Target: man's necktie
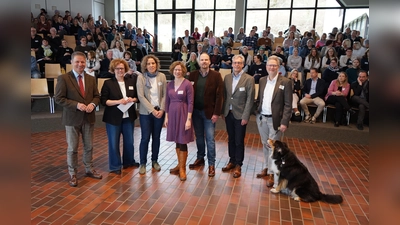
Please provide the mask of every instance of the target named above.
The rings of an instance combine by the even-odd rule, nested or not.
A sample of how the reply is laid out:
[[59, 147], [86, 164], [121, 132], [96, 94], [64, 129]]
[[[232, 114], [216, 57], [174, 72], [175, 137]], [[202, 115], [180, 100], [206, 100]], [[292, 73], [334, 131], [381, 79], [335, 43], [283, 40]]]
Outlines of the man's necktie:
[[85, 97], [85, 92], [83, 83], [82, 78], [82, 77], [80, 74], [78, 77], [78, 80], [80, 91], [83, 97]]

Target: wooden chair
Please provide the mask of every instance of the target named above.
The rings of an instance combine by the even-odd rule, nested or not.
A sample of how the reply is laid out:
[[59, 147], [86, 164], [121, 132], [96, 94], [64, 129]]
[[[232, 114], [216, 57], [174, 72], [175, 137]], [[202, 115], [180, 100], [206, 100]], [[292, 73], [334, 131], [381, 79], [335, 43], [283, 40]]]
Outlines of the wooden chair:
[[72, 65], [70, 64], [66, 64], [66, 71], [64, 72], [68, 72], [72, 70]]
[[248, 54], [252, 56], [254, 56], [254, 50], [248, 50]]
[[31, 56], [36, 57], [36, 52], [33, 50], [31, 50]]
[[232, 69], [228, 69], [220, 68], [219, 72], [220, 72], [222, 79], [223, 81], [224, 79], [224, 77], [229, 74], [232, 73], [231, 70]]
[[44, 36], [42, 33], [37, 33], [37, 35], [41, 36], [43, 40]]
[[[101, 90], [103, 86], [105, 81], [111, 78], [98, 78], [97, 81], [97, 86], [99, 94], [101, 95]], [[99, 111], [99, 107], [100, 103], [96, 108], [96, 111]]]
[[130, 45], [131, 40], [129, 39], [123, 39], [123, 42], [126, 47], [124, 48], [127, 49], [128, 49]]
[[[307, 81], [310, 77], [310, 73], [309, 71], [306, 75], [306, 79]], [[320, 73], [318, 73], [318, 77], [321, 78], [322, 74]]]
[[40, 99], [47, 98], [49, 99], [50, 113], [54, 113], [54, 105], [53, 100], [50, 95], [48, 91], [48, 88], [47, 79], [43, 78], [41, 79], [31, 79], [31, 98], [34, 99]]
[[48, 78], [57, 78], [60, 74], [61, 76], [61, 67], [59, 63], [58, 64], [54, 64], [46, 63], [45, 66], [45, 77]]
[[76, 46], [76, 40], [74, 35], [64, 35], [64, 39], [67, 41], [68, 45], [68, 47], [72, 48], [74, 50]]
[[239, 54], [239, 50], [238, 49], [236, 50], [235, 48], [233, 51], [232, 49], [232, 54], [237, 55]]
[[259, 91], [259, 84], [255, 84], [255, 100], [257, 100]]
[[233, 45], [232, 49], [239, 49], [242, 45], [242, 43], [238, 42], [234, 42]]

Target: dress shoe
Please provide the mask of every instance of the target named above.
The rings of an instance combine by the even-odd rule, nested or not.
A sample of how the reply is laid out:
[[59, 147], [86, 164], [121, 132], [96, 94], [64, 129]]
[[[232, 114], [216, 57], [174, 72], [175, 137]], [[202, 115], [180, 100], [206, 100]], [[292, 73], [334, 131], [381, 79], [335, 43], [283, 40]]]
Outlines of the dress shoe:
[[189, 164], [189, 169], [193, 169], [197, 167], [199, 167], [205, 165], [205, 161], [204, 158], [200, 158], [202, 159], [196, 159], [194, 163], [193, 164]]
[[274, 184], [274, 175], [272, 174], [268, 174], [268, 179], [266, 185], [268, 187], [272, 187]]
[[233, 177], [235, 178], [239, 178], [241, 175], [241, 166], [240, 165], [236, 165], [236, 166], [233, 173]]
[[110, 171], [110, 173], [113, 173], [117, 175], [121, 175], [121, 170], [113, 170], [115, 171]]
[[123, 169], [128, 169], [126, 168], [133, 167], [138, 168], [140, 164], [136, 162], [134, 162], [134, 163], [126, 165], [123, 165]]
[[87, 172], [86, 171], [86, 176], [89, 177], [97, 179], [102, 179], [102, 175], [98, 173], [94, 170], [91, 171]]
[[256, 178], [261, 178], [267, 176], [268, 174], [267, 175], [268, 168], [266, 168], [262, 170], [261, 173], [257, 174], [256, 173]]
[[71, 180], [70, 178], [69, 185], [72, 187], [77, 187], [78, 183], [76, 176], [77, 175], [71, 175]]
[[227, 172], [236, 167], [235, 166], [233, 163], [229, 162], [226, 166], [222, 168], [223, 173], [224, 172]]
[[208, 176], [210, 177], [214, 177], [215, 175], [215, 166], [209, 166], [208, 172]]

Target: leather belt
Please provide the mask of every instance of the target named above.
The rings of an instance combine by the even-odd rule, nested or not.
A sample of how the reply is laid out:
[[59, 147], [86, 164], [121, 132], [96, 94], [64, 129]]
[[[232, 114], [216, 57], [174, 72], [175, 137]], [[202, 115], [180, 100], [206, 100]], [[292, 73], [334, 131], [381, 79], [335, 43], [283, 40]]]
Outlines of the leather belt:
[[271, 117], [272, 117], [272, 113], [271, 115], [261, 115], [268, 118]]

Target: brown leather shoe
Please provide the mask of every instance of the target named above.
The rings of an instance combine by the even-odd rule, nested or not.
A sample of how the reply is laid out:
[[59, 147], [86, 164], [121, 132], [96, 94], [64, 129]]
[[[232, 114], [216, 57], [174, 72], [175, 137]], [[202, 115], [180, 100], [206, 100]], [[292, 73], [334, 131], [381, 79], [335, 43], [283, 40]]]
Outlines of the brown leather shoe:
[[268, 168], [266, 168], [262, 170], [261, 173], [257, 174], [256, 173], [256, 178], [260, 178], [265, 177], [269, 174], [267, 174]]
[[233, 173], [233, 177], [235, 178], [239, 178], [241, 175], [241, 166], [240, 165], [236, 165], [236, 166]]
[[98, 173], [94, 170], [91, 171], [87, 172], [86, 171], [86, 176], [89, 177], [97, 179], [102, 179], [102, 175]]
[[189, 168], [192, 169], [196, 168], [197, 167], [204, 166], [205, 164], [204, 158], [200, 159], [196, 159], [194, 163], [193, 164], [189, 164]]
[[208, 172], [208, 176], [210, 177], [214, 177], [215, 175], [215, 166], [209, 166]]
[[233, 163], [229, 162], [226, 166], [222, 168], [223, 173], [224, 172], [227, 172], [236, 167], [235, 166]]
[[77, 175], [71, 175], [71, 179], [68, 181], [70, 182], [68, 182], [71, 187], [77, 187], [78, 183], [76, 176]]
[[275, 175], [271, 174], [266, 175], [268, 176], [268, 179], [266, 185], [268, 187], [272, 187], [274, 184], [274, 176]]

